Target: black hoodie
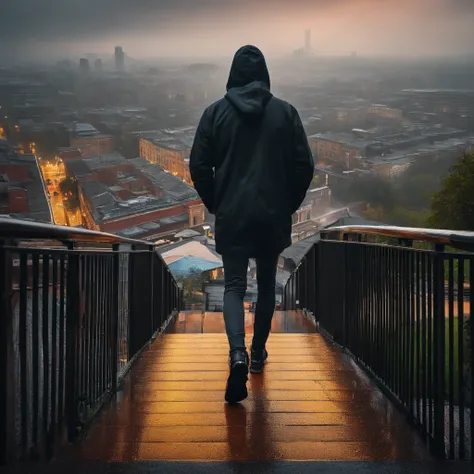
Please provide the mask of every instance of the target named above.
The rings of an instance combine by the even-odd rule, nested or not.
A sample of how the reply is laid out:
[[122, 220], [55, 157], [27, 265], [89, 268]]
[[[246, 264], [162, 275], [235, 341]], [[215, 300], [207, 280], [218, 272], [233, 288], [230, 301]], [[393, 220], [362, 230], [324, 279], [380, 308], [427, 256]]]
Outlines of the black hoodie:
[[251, 116], [262, 115], [267, 104], [272, 97], [270, 90], [270, 80], [265, 58], [258, 48], [251, 46], [244, 46], [237, 51], [232, 64], [227, 86], [227, 93], [225, 97], [233, 106], [243, 114], [248, 114]]
[[215, 234], [217, 252], [222, 254], [237, 253], [250, 257], [258, 257], [278, 254], [291, 243], [291, 217], [301, 204], [312, 179], [314, 170], [314, 163], [299, 115], [291, 105], [273, 96], [270, 91], [270, 80], [265, 58], [259, 49], [254, 46], [244, 46], [237, 51], [232, 63], [225, 97], [207, 108], [202, 117], [197, 130], [190, 158], [190, 171], [195, 187], [209, 211], [216, 215]]

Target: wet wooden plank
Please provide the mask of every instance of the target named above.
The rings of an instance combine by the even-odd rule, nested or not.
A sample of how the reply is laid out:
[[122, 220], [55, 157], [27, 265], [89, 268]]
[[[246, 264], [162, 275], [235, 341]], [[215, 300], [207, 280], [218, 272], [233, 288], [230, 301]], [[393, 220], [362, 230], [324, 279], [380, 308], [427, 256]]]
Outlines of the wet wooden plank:
[[[418, 437], [407, 425], [405, 419], [361, 372], [354, 370], [354, 365], [346, 355], [323, 339], [302, 316], [294, 313], [276, 313], [273, 324], [274, 332], [267, 343], [270, 357], [263, 375], [249, 375], [249, 398], [236, 407], [224, 403], [224, 393], [228, 370], [228, 342], [223, 330], [222, 314], [195, 313], [189, 316], [184, 315], [170, 329], [170, 333], [157, 339], [143, 354], [128, 376], [119, 392], [82, 442], [70, 448], [68, 458], [93, 459], [104, 461], [159, 460], [201, 461], [326, 460], [423, 460], [430, 457]], [[247, 343], [251, 343], [253, 315], [246, 315]], [[295, 331], [299, 326], [301, 334], [284, 332]]]
[[400, 456], [394, 456], [393, 450], [387, 444], [378, 445], [368, 442], [316, 442], [312, 441], [286, 442], [271, 442], [265, 445], [254, 446], [250, 448], [239, 439], [234, 442], [190, 443], [117, 443], [113, 449], [104, 451], [97, 448], [93, 451], [86, 454], [86, 459], [94, 460], [106, 458], [108, 462], [124, 462], [137, 460], [150, 461], [168, 460], [173, 461], [239, 461], [243, 462], [277, 460], [324, 461], [374, 461], [395, 459], [400, 460]]

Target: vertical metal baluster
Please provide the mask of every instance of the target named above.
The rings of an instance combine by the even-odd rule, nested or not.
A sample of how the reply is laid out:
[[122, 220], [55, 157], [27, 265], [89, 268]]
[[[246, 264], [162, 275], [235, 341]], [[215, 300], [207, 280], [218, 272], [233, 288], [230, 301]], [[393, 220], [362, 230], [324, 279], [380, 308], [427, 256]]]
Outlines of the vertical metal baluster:
[[469, 266], [469, 274], [470, 308], [469, 334], [471, 343], [470, 344], [470, 353], [468, 356], [471, 362], [470, 367], [471, 393], [470, 425], [471, 439], [471, 462], [474, 462], [474, 436], [472, 433], [474, 429], [474, 416], [473, 401], [472, 403], [473, 396], [472, 394], [474, 390], [473, 388], [474, 382], [474, 306], [473, 301], [471, 298], [472, 293], [471, 292], [474, 287], [474, 257], [470, 257]]
[[388, 347], [389, 375], [388, 380], [390, 388], [393, 392], [395, 384], [395, 363], [394, 359], [395, 355], [394, 347], [395, 343], [394, 328], [395, 322], [394, 324], [396, 310], [397, 288], [397, 283], [398, 277], [396, 271], [396, 249], [390, 247], [390, 256], [391, 278], [389, 291], [390, 297], [390, 308], [388, 320]]
[[444, 432], [445, 434], [444, 423], [445, 373], [445, 310], [444, 306], [445, 302], [444, 281], [444, 246], [437, 244], [436, 251], [434, 281], [434, 346], [435, 376], [434, 380], [435, 390], [434, 408], [435, 422], [434, 426], [435, 432], [435, 444], [436, 454], [443, 458], [446, 456], [445, 449]]
[[73, 441], [77, 435], [78, 413], [78, 391], [80, 388], [81, 365], [79, 359], [81, 339], [79, 323], [82, 309], [81, 294], [83, 287], [83, 283], [82, 279], [84, 270], [85, 262], [77, 253], [73, 253], [74, 248], [73, 244], [69, 244], [69, 249], [67, 265], [67, 273], [66, 292], [67, 296], [66, 323], [66, 375], [65, 398], [65, 407], [67, 420], [68, 436], [69, 441]]
[[389, 302], [389, 296], [387, 290], [390, 277], [390, 271], [388, 259], [388, 249], [385, 247], [381, 247], [382, 256], [381, 257], [381, 270], [383, 281], [381, 295], [381, 325], [380, 329], [381, 333], [381, 346], [382, 370], [381, 374], [384, 380], [387, 380], [387, 339], [386, 335], [387, 327], [386, 323], [387, 317], [387, 310]]
[[12, 441], [15, 431], [15, 416], [14, 409], [17, 403], [14, 403], [15, 389], [13, 382], [14, 378], [14, 351], [13, 330], [13, 318], [11, 301], [13, 288], [13, 266], [12, 257], [10, 251], [7, 247], [12, 242], [0, 240], [0, 465], [5, 464], [11, 456]]
[[458, 292], [457, 296], [458, 318], [458, 358], [457, 362], [458, 366], [458, 375], [459, 411], [459, 458], [464, 461], [465, 457], [465, 417], [464, 374], [464, 300], [464, 291], [465, 275], [464, 257], [460, 256], [458, 263]]
[[20, 272], [19, 291], [20, 295], [19, 308], [19, 347], [20, 369], [20, 404], [21, 426], [21, 442], [22, 456], [27, 455], [28, 441], [28, 422], [29, 418], [28, 395], [28, 358], [27, 329], [27, 301], [28, 279], [28, 254], [22, 251], [19, 256], [20, 264]]
[[101, 332], [102, 332], [101, 342], [102, 346], [102, 353], [100, 361], [101, 365], [100, 369], [102, 382], [102, 397], [108, 389], [106, 368], [107, 352], [107, 303], [109, 298], [108, 287], [108, 269], [109, 255], [103, 255], [102, 272], [102, 277], [103, 281], [102, 286], [103, 294], [101, 295], [102, 307]]
[[39, 259], [39, 255], [36, 251], [32, 256], [32, 352], [32, 426], [32, 442], [33, 448], [32, 457], [38, 454], [37, 450], [39, 441], [39, 377], [40, 369], [39, 336], [39, 274], [40, 270]]
[[406, 405], [409, 411], [410, 416], [413, 421], [416, 419], [415, 412], [416, 383], [415, 385], [416, 376], [415, 372], [416, 368], [416, 362], [415, 358], [416, 350], [416, 315], [415, 311], [416, 303], [416, 289], [415, 285], [416, 261], [416, 252], [409, 250], [408, 255], [407, 267], [403, 277], [405, 281], [406, 293], [406, 312], [405, 323], [407, 327], [406, 361], [408, 369], [407, 382], [407, 388]]
[[61, 428], [61, 424], [65, 414], [64, 398], [65, 382], [65, 317], [66, 291], [65, 293], [66, 278], [65, 257], [64, 253], [62, 253], [59, 260], [60, 267], [59, 284], [60, 299], [59, 322], [59, 372], [58, 395], [58, 415], [60, 423], [57, 428]]
[[427, 275], [426, 268], [427, 262], [426, 253], [423, 251], [421, 258], [421, 272], [420, 276], [421, 280], [421, 295], [422, 313], [421, 317], [422, 321], [421, 352], [422, 356], [421, 367], [422, 389], [421, 388], [422, 396], [422, 424], [425, 436], [428, 430], [427, 425], [427, 348], [427, 323], [426, 319], [427, 315], [427, 281], [426, 283]]
[[416, 303], [415, 307], [416, 311], [416, 360], [414, 369], [416, 376], [416, 409], [417, 415], [416, 417], [418, 424], [422, 424], [421, 409], [421, 382], [420, 378], [421, 374], [421, 321], [420, 278], [420, 252], [416, 252], [416, 268], [414, 278], [415, 276], [415, 293]]
[[111, 346], [110, 342], [111, 330], [111, 316], [112, 288], [111, 281], [112, 273], [113, 255], [107, 255], [105, 273], [105, 284], [106, 286], [105, 303], [104, 332], [105, 336], [105, 354], [103, 362], [103, 367], [105, 379], [105, 386], [107, 391], [109, 391], [111, 387], [110, 372], [110, 356]]
[[43, 357], [43, 405], [42, 409], [43, 429], [43, 434], [46, 444], [46, 457], [49, 458], [51, 454], [48, 435], [49, 431], [49, 405], [51, 389], [50, 388], [50, 362], [49, 339], [50, 334], [49, 319], [49, 255], [45, 253], [43, 256], [42, 300], [42, 335]]
[[412, 308], [413, 295], [412, 280], [413, 270], [412, 266], [413, 262], [413, 254], [410, 250], [406, 249], [404, 253], [404, 267], [401, 272], [402, 284], [402, 300], [404, 328], [403, 332], [405, 340], [403, 349], [404, 357], [403, 366], [407, 369], [404, 373], [405, 385], [402, 400], [405, 406], [408, 410], [411, 417], [413, 416], [412, 404], [413, 396], [413, 355]]
[[57, 369], [58, 365], [57, 356], [57, 321], [57, 281], [58, 277], [57, 266], [58, 261], [56, 255], [52, 254], [51, 258], [52, 266], [52, 297], [51, 320], [51, 409], [51, 422], [49, 432], [49, 442], [51, 447], [51, 451], [53, 454], [54, 448], [57, 414]]
[[99, 296], [100, 280], [99, 267], [100, 257], [94, 254], [93, 259], [93, 280], [94, 284], [92, 290], [92, 299], [93, 309], [92, 313], [93, 347], [93, 358], [91, 366], [92, 368], [92, 408], [95, 409], [98, 399], [99, 382], [98, 375], [99, 344]]
[[454, 261], [451, 255], [448, 260], [448, 326], [448, 375], [447, 373], [448, 382], [449, 422], [449, 459], [455, 459], [455, 445], [454, 422]]
[[112, 286], [111, 325], [111, 388], [114, 393], [117, 391], [118, 376], [119, 352], [118, 343], [119, 326], [121, 319], [119, 312], [120, 277], [120, 246], [116, 244], [113, 249]]
[[398, 304], [398, 310], [396, 314], [396, 324], [395, 328], [396, 334], [395, 362], [396, 366], [396, 381], [395, 392], [399, 397], [401, 390], [401, 384], [404, 368], [401, 363], [401, 357], [402, 353], [401, 350], [403, 317], [402, 319], [403, 311], [403, 306], [400, 295], [403, 290], [403, 284], [404, 284], [402, 272], [403, 253], [403, 249], [397, 248], [397, 262], [398, 284], [399, 293]]
[[434, 440], [434, 413], [433, 409], [434, 391], [433, 375], [434, 373], [433, 340], [433, 320], [434, 322], [433, 313], [433, 261], [434, 257], [431, 252], [428, 256], [428, 308], [428, 317], [427, 326], [428, 330], [427, 341], [427, 356], [428, 366], [427, 375], [428, 377], [427, 382], [428, 386], [429, 422], [428, 430], [431, 440]]
[[93, 272], [92, 273], [93, 264], [92, 255], [85, 255], [85, 271], [86, 271], [84, 295], [86, 307], [85, 316], [85, 332], [84, 336], [85, 344], [85, 349], [83, 357], [83, 365], [85, 369], [86, 379], [84, 394], [83, 394], [87, 399], [87, 405], [92, 406], [92, 376], [91, 363], [93, 346], [92, 343], [92, 329], [93, 311], [92, 300]]
[[97, 287], [97, 302], [98, 300], [97, 309], [97, 360], [96, 365], [97, 381], [96, 385], [97, 387], [97, 400], [101, 399], [105, 391], [103, 383], [104, 381], [102, 370], [102, 362], [104, 347], [103, 331], [104, 301], [104, 263], [105, 257], [101, 255], [98, 258], [98, 266], [97, 270], [98, 274]]

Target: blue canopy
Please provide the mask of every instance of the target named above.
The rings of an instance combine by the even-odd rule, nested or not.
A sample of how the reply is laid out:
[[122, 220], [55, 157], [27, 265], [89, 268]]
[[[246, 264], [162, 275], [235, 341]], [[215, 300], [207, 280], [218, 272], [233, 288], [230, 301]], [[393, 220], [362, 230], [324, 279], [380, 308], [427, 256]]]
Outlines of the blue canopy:
[[176, 275], [180, 274], [181, 275], [189, 273], [193, 269], [198, 269], [202, 272], [219, 268], [223, 266], [221, 262], [217, 262], [206, 260], [198, 257], [186, 256], [170, 264], [169, 267], [172, 273]]

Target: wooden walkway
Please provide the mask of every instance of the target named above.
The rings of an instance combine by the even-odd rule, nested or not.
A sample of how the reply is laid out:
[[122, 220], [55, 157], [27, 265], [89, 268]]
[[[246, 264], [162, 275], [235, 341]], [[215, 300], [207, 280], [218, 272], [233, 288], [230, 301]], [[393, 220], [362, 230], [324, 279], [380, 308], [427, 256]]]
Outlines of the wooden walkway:
[[[360, 461], [364, 460], [427, 461], [431, 459], [423, 444], [401, 415], [349, 358], [328, 343], [303, 316], [292, 313], [276, 313], [268, 345], [269, 361], [262, 375], [249, 375], [249, 398], [238, 406], [229, 406], [223, 401], [228, 368], [228, 349], [222, 316], [218, 313], [191, 313], [180, 315], [176, 322], [143, 353], [110, 406], [106, 407], [85, 438], [63, 452], [64, 459], [87, 461], [250, 461], [307, 460]], [[246, 330], [251, 337], [253, 314], [246, 317]]]

